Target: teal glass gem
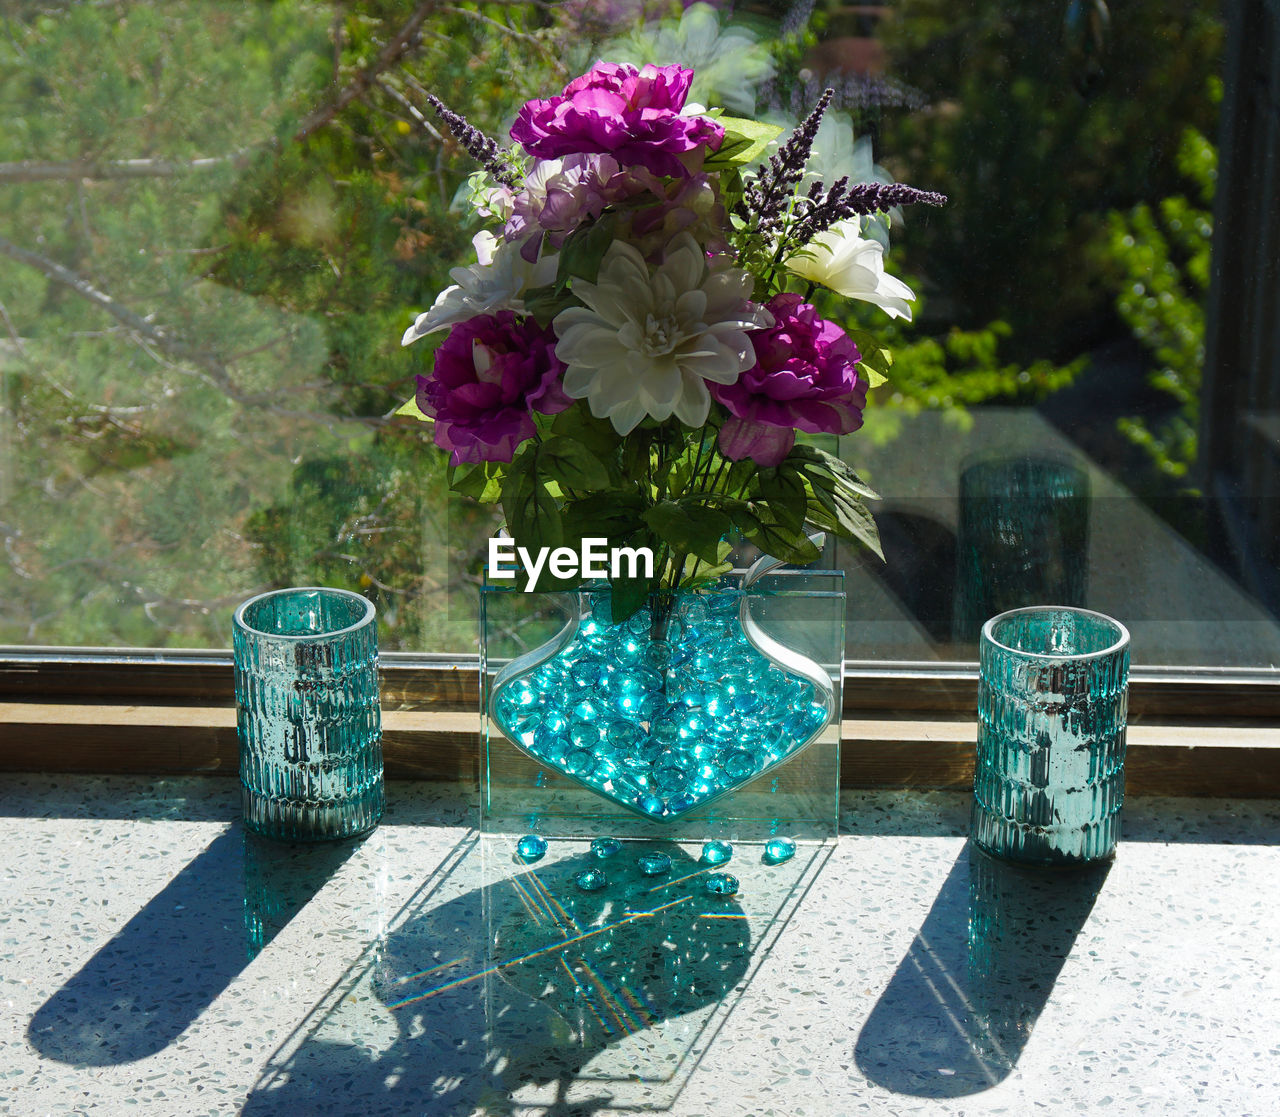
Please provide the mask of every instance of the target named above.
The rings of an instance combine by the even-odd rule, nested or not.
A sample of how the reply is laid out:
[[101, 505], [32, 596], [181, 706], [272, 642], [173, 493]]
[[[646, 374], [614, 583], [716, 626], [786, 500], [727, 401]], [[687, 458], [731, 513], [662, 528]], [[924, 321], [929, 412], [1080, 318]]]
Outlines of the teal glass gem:
[[609, 882], [603, 870], [596, 868], [590, 868], [576, 873], [574, 880], [577, 887], [584, 892], [596, 892], [605, 888]]
[[538, 835], [528, 834], [519, 839], [516, 846], [516, 851], [519, 858], [526, 863], [531, 863], [539, 860], [546, 854], [548, 847], [547, 841]]
[[725, 773], [735, 779], [743, 779], [748, 778], [758, 770], [758, 761], [752, 750], [738, 748], [725, 751], [722, 755], [721, 764]]
[[655, 794], [643, 794], [638, 801], [638, 807], [644, 814], [656, 818], [660, 817], [667, 811], [667, 801]]
[[622, 849], [621, 844], [617, 839], [605, 837], [595, 839], [591, 843], [591, 852], [597, 859], [606, 859], [614, 856]]
[[637, 859], [636, 864], [642, 874], [646, 876], [659, 876], [667, 874], [671, 870], [672, 862], [670, 856], [661, 852], [650, 852], [640, 855]]
[[579, 721], [572, 724], [570, 731], [570, 739], [573, 745], [578, 748], [592, 749], [599, 744], [603, 734], [602, 728], [598, 723], [592, 722]]
[[557, 638], [498, 671], [487, 706], [494, 725], [533, 760], [645, 818], [671, 821], [740, 787], [796, 754], [819, 736], [836, 710], [827, 670], [775, 641], [756, 626], [746, 605], [751, 596], [732, 584], [708, 592], [655, 596], [631, 618], [614, 625], [608, 587], [589, 587], [579, 592], [579, 614]]
[[706, 892], [718, 896], [732, 896], [738, 893], [739, 887], [739, 880], [729, 873], [711, 873], [704, 879], [704, 888]]
[[730, 842], [720, 840], [710, 840], [703, 845], [701, 857], [702, 864], [719, 865], [727, 863], [733, 857], [733, 848]]
[[769, 840], [764, 847], [763, 858], [764, 863], [771, 865], [781, 864], [793, 858], [796, 852], [796, 845], [793, 840], [783, 837], [776, 837]]

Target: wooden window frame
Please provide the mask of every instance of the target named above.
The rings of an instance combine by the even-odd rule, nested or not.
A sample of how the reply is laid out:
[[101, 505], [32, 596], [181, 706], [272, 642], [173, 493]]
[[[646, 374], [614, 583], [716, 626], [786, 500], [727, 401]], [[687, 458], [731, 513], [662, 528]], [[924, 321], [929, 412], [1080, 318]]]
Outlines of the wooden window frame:
[[[237, 763], [232, 661], [229, 652], [156, 652], [78, 649], [0, 650], [0, 771], [24, 772], [234, 775]], [[1130, 687], [1128, 786], [1131, 794], [1280, 798], [1280, 671], [1258, 670], [1146, 668], [1133, 671]], [[849, 788], [971, 788], [976, 721], [977, 664], [845, 662], [840, 783]], [[481, 752], [478, 657], [388, 653], [382, 657], [384, 749], [388, 778], [476, 780]]]

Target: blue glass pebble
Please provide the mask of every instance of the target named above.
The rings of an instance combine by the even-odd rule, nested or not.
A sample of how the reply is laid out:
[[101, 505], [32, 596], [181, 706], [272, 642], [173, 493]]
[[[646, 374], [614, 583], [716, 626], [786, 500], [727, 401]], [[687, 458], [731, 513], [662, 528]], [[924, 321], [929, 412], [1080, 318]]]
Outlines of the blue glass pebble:
[[641, 873], [646, 876], [658, 876], [666, 874], [671, 870], [672, 860], [667, 854], [659, 852], [649, 852], [638, 857], [636, 863]]
[[739, 880], [729, 873], [711, 873], [704, 879], [704, 889], [710, 894], [720, 896], [731, 896], [737, 894], [739, 887]]
[[524, 836], [517, 841], [516, 851], [519, 858], [526, 863], [531, 863], [539, 860], [546, 854], [548, 846], [547, 841], [538, 835], [530, 834]]
[[731, 779], [740, 780], [749, 778], [760, 770], [761, 766], [752, 751], [748, 749], [729, 749], [721, 755], [721, 765], [724, 771]]
[[574, 878], [575, 883], [579, 889], [585, 892], [594, 892], [599, 891], [606, 887], [608, 883], [607, 877], [603, 870], [596, 868], [589, 868], [576, 874]]
[[621, 849], [621, 844], [617, 839], [605, 837], [595, 839], [591, 843], [591, 852], [597, 859], [606, 859], [615, 856]]
[[796, 854], [796, 845], [793, 840], [783, 837], [776, 837], [769, 840], [764, 847], [763, 860], [766, 864], [773, 865], [781, 864], [791, 859]]
[[733, 857], [733, 847], [729, 842], [721, 840], [712, 840], [705, 843], [702, 850], [701, 860], [704, 864], [719, 865], [727, 863]]
[[646, 794], [639, 799], [637, 805], [645, 814], [656, 818], [661, 816], [667, 808], [667, 802], [660, 796], [653, 794]]
[[535, 759], [651, 818], [672, 819], [726, 793], [791, 755], [824, 725], [829, 714], [820, 691], [810, 680], [777, 668], [745, 637], [738, 614], [744, 596], [725, 587], [692, 599], [677, 595], [674, 613], [664, 620], [643, 608], [624, 624], [613, 624], [608, 592], [586, 591], [590, 612], [580, 620], [574, 637], [558, 653], [498, 693], [493, 710], [500, 728]]

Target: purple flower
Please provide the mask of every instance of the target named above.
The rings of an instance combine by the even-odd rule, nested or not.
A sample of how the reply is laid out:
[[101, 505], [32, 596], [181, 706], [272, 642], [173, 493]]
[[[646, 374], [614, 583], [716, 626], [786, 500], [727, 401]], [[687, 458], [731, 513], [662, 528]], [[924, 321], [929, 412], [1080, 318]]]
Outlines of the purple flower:
[[680, 115], [693, 78], [693, 71], [679, 66], [643, 66], [599, 62], [591, 71], [567, 84], [561, 96], [531, 100], [521, 108], [509, 134], [531, 155], [545, 159], [590, 152], [612, 155], [622, 166], [641, 165], [657, 175], [683, 177], [691, 169], [679, 158], [706, 146], [717, 150], [724, 137], [723, 127], [706, 117]]
[[422, 411], [436, 420], [434, 432], [435, 444], [451, 452], [451, 463], [512, 460], [517, 446], [534, 435], [535, 427], [531, 411], [554, 415], [573, 403], [563, 392], [559, 382], [565, 366], [554, 354], [557, 338], [549, 328], [542, 328], [531, 318], [521, 319], [508, 309], [489, 315], [480, 315], [456, 324], [435, 354], [435, 367], [432, 376], [418, 376], [417, 404]]
[[660, 189], [660, 181], [642, 170], [638, 172], [624, 171], [613, 157], [597, 154], [576, 154], [560, 159], [540, 160], [526, 173], [524, 189], [513, 198], [511, 213], [504, 227], [505, 240], [523, 240], [522, 257], [533, 262], [540, 252], [560, 248], [569, 235], [581, 225], [599, 217], [606, 207], [645, 190], [652, 183], [654, 189]]
[[719, 432], [718, 446], [723, 456], [735, 460], [750, 458], [762, 466], [777, 466], [794, 446], [796, 430], [844, 434], [860, 428], [868, 383], [858, 375], [859, 352], [851, 339], [838, 326], [817, 316], [815, 309], [797, 294], [781, 293], [766, 304], [774, 319], [774, 326], [749, 333], [757, 359], [733, 384], [709, 384], [712, 395], [731, 413]]

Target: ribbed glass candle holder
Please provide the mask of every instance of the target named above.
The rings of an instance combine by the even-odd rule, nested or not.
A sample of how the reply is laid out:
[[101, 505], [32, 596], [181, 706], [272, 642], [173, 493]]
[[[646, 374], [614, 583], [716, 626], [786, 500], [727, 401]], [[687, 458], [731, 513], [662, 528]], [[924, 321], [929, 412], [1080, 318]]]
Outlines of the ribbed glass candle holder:
[[276, 591], [248, 599], [233, 614], [233, 636], [243, 810], [246, 827], [265, 836], [283, 840], [320, 840], [352, 837], [372, 829], [382, 816], [384, 800], [375, 606], [360, 595], [341, 590], [307, 587]]
[[1009, 611], [986, 621], [981, 635], [977, 749], [971, 835], [978, 846], [999, 857], [1032, 864], [1075, 864], [1111, 857], [1118, 839], [1124, 786], [1129, 634], [1122, 624], [1097, 612], [1066, 607], [1042, 606]]

